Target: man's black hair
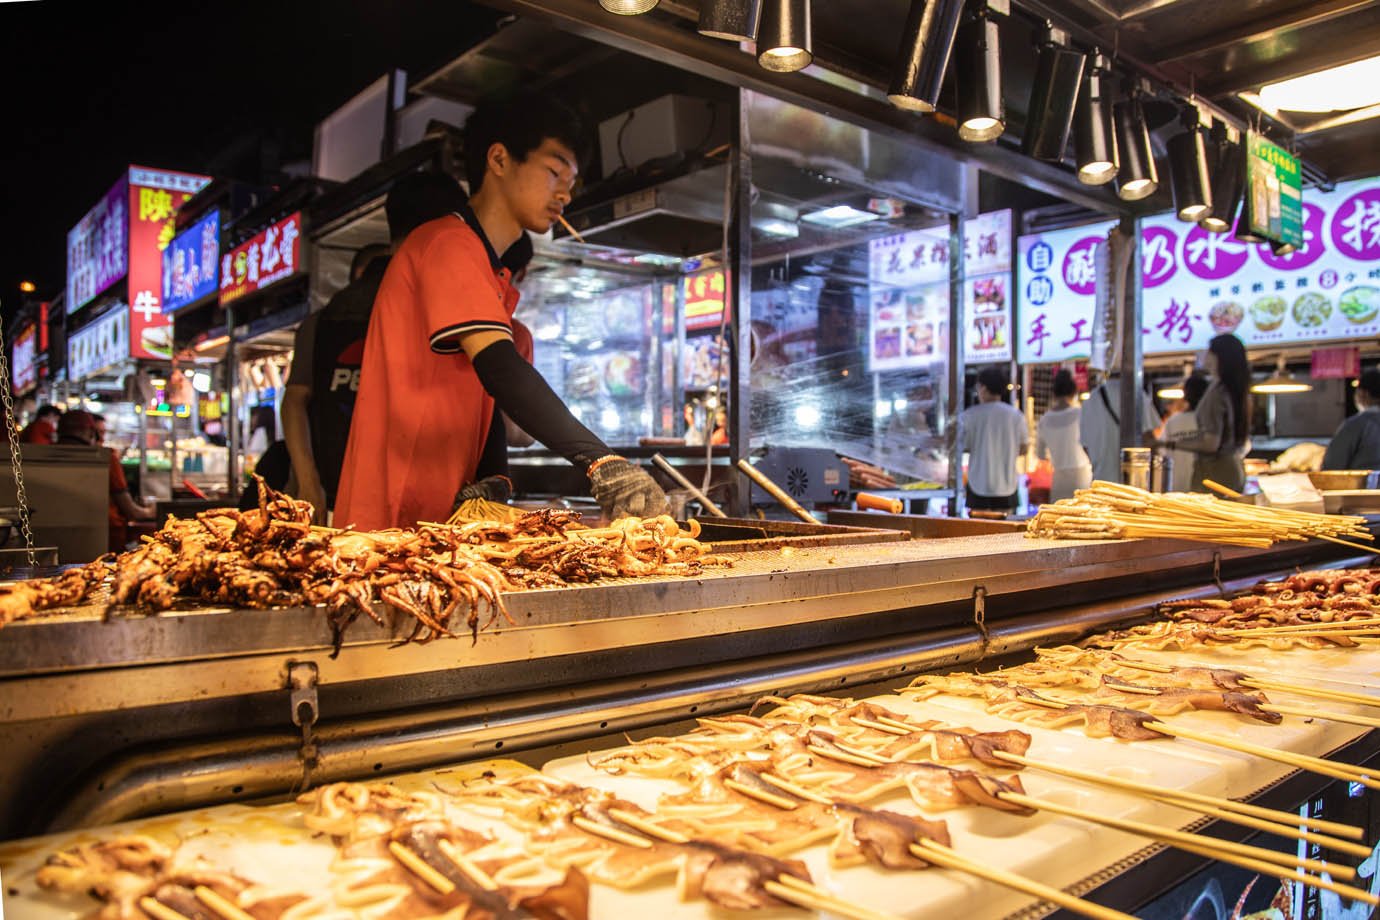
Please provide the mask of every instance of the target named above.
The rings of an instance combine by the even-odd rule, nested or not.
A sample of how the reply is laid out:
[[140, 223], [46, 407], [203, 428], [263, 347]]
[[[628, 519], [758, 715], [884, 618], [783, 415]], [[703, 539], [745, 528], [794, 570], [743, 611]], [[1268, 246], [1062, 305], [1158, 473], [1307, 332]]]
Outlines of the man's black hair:
[[986, 367], [977, 374], [977, 382], [992, 394], [1004, 397], [1008, 391], [1009, 379], [1006, 371], [998, 367]]
[[1077, 393], [1077, 385], [1071, 372], [1066, 369], [1061, 369], [1055, 374], [1052, 384], [1052, 395], [1059, 398], [1070, 397]]
[[50, 404], [44, 404], [38, 408], [35, 414], [35, 418], [39, 419], [47, 417], [60, 418], [63, 414], [61, 409], [54, 405]]
[[501, 143], [517, 162], [522, 162], [548, 138], [556, 139], [576, 154], [577, 164], [584, 159], [583, 126], [578, 116], [566, 105], [546, 95], [522, 94], [483, 101], [468, 118], [463, 131], [464, 159], [470, 194], [474, 195], [479, 189], [485, 176], [488, 151], [496, 143]]
[[1365, 391], [1372, 399], [1380, 400], [1380, 369], [1373, 369], [1363, 373], [1360, 377], [1358, 383], [1358, 388]]
[[455, 178], [442, 172], [412, 172], [397, 180], [388, 194], [385, 205], [390, 237], [394, 243], [400, 242], [413, 230], [423, 224], [456, 211], [467, 203], [466, 196]]
[[1189, 404], [1190, 409], [1195, 410], [1209, 386], [1210, 382], [1205, 374], [1198, 372], [1194, 372], [1185, 379], [1182, 387], [1185, 401]]
[[375, 243], [366, 245], [358, 250], [352, 258], [349, 277], [351, 281], [357, 279], [374, 259], [387, 255], [389, 250], [388, 245]]

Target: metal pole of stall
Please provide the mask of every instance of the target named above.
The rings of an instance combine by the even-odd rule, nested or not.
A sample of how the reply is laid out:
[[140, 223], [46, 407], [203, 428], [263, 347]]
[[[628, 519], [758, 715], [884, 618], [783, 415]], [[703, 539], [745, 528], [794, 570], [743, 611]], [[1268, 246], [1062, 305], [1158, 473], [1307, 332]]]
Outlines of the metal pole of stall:
[[238, 500], [239, 436], [239, 422], [237, 414], [238, 367], [237, 369], [234, 311], [232, 306], [227, 306], [225, 319], [228, 337], [225, 355], [225, 389], [227, 404], [226, 423], [223, 427], [227, 438], [228, 457], [227, 472], [227, 501], [233, 503]]
[[959, 417], [963, 409], [965, 382], [964, 349], [966, 331], [963, 319], [966, 276], [964, 261], [964, 232], [965, 214], [950, 215], [950, 268], [948, 390], [945, 414], [947, 429], [944, 434], [949, 457], [949, 470], [946, 484], [953, 496], [949, 502], [950, 516], [961, 517], [965, 504], [965, 499]]
[[1141, 276], [1141, 238], [1140, 219], [1126, 215], [1120, 219], [1119, 229], [1127, 238], [1131, 253], [1124, 286], [1119, 293], [1123, 299], [1122, 320], [1119, 331], [1121, 336], [1120, 435], [1120, 447], [1141, 447], [1142, 433], [1140, 424], [1142, 391], [1144, 378], [1142, 330], [1143, 326], [1143, 306]]
[[[749, 216], [751, 211], [751, 166], [745, 89], [737, 93], [730, 162], [729, 262], [724, 267], [729, 281], [726, 299], [730, 312], [729, 333], [732, 340], [730, 355], [729, 451], [731, 468], [736, 470], [739, 461], [748, 458], [750, 451], [750, 415], [751, 385], [749, 372], [751, 339], [751, 229]], [[734, 489], [730, 503], [731, 513], [744, 518], [750, 509], [751, 486]], [[742, 483], [738, 476], [730, 476], [735, 483]]]

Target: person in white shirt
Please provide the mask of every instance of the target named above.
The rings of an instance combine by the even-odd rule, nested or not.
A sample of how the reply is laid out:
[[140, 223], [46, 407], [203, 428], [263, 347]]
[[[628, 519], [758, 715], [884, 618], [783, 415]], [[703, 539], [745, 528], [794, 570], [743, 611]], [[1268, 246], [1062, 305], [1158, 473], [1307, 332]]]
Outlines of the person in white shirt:
[[1092, 479], [1092, 468], [1087, 455], [1080, 442], [1080, 408], [1077, 404], [1077, 386], [1069, 370], [1059, 370], [1054, 378], [1052, 389], [1053, 403], [1041, 418], [1037, 426], [1036, 454], [1040, 459], [1049, 458], [1052, 466], [1051, 501], [1073, 497], [1076, 490], [1089, 487]]
[[[1080, 440], [1091, 461], [1094, 480], [1117, 483], [1121, 481], [1120, 466], [1120, 380], [1113, 375], [1094, 390], [1084, 404], [1080, 419]], [[1155, 441], [1154, 433], [1161, 422], [1149, 398], [1143, 393], [1138, 393], [1136, 400], [1140, 422], [1139, 426], [1144, 446], [1152, 446]]]
[[[1196, 414], [1197, 407], [1209, 385], [1206, 375], [1196, 372], [1185, 379], [1182, 385], [1184, 396], [1176, 407], [1178, 411], [1168, 417], [1164, 423], [1163, 438], [1166, 442], [1172, 442], [1195, 434], [1198, 426]], [[1184, 449], [1171, 449], [1170, 454], [1173, 465], [1171, 483], [1171, 490], [1177, 492], [1191, 491], [1196, 457], [1194, 452]]]
[[1016, 509], [1018, 488], [1016, 461], [1027, 449], [1029, 441], [1028, 431], [1024, 416], [1005, 400], [1010, 388], [1006, 372], [991, 366], [978, 373], [978, 404], [963, 411], [959, 421], [962, 450], [969, 453], [967, 500], [969, 509], [1008, 512]]

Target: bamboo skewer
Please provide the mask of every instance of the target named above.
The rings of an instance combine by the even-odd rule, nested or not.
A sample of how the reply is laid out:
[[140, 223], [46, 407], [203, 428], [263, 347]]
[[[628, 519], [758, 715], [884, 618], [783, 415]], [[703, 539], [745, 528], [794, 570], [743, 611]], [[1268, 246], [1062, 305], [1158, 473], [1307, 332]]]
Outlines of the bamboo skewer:
[[588, 833], [625, 845], [649, 850], [653, 845], [652, 841], [644, 837], [604, 825], [590, 820], [581, 816], [577, 815], [571, 818], [572, 824]]
[[1285, 706], [1274, 704], [1266, 704], [1259, 707], [1268, 712], [1273, 712], [1285, 715], [1292, 715], [1308, 719], [1315, 718], [1330, 721], [1376, 728], [1380, 728], [1380, 718], [1371, 717], [1326, 711], [1316, 711], [1299, 707]]
[[896, 916], [879, 912], [834, 897], [823, 890], [807, 883], [802, 886], [788, 883], [782, 880], [795, 877], [783, 874], [779, 880], [766, 880], [762, 886], [770, 894], [779, 899], [807, 909], [836, 914], [856, 920], [897, 920]]
[[750, 479], [768, 493], [788, 510], [806, 523], [818, 524], [814, 517], [789, 495], [745, 459], [740, 459], [737, 464], [738, 468]]
[[1374, 707], [1380, 707], [1380, 697], [1365, 694], [1311, 687], [1280, 681], [1252, 677], [1242, 681], [1243, 685], [1256, 689], [1289, 693], [1337, 702]]
[[910, 845], [910, 851], [919, 858], [944, 868], [966, 873], [1052, 903], [1093, 920], [1135, 920], [1129, 915], [1112, 909], [1106, 908], [1053, 887], [1011, 872], [971, 861], [950, 848], [927, 840]]
[[[1353, 900], [1358, 900], [1373, 906], [1380, 905], [1380, 898], [1356, 887], [1335, 882], [1312, 875], [1246, 857], [1231, 860], [1243, 868], [1282, 879], [1299, 882], [1310, 887], [1331, 891], [1343, 897]], [[1209, 858], [1217, 858], [1215, 852], [1189, 844], [1182, 844], [1177, 848]]]
[[1086, 821], [1174, 845], [1188, 843], [1212, 852], [1213, 858], [1232, 863], [1236, 858], [1245, 857], [1287, 867], [1297, 866], [1317, 872], [1325, 872], [1349, 880], [1355, 878], [1355, 870], [1343, 865], [1303, 858], [1258, 847], [1181, 831], [1144, 822], [1088, 813], [1079, 809], [1011, 792], [998, 792], [997, 796], [1006, 801], [1047, 812]]
[[388, 845], [389, 852], [407, 869], [440, 894], [449, 895], [455, 891], [455, 883], [442, 874], [409, 848], [395, 841], [391, 841]]
[[653, 463], [681, 487], [686, 490], [707, 510], [716, 517], [727, 518], [725, 512], [684, 476], [658, 452], [651, 457]]
[[[1258, 819], [1279, 826], [1306, 826], [1335, 836], [1313, 835], [1319, 838], [1313, 841], [1338, 849], [1334, 844], [1345, 842], [1334, 838], [1344, 837], [1354, 841], [1363, 839], [1364, 831], [1359, 827], [1307, 817], [1223, 798], [1196, 793], [1094, 773], [1002, 751], [994, 751], [994, 756], [1016, 765], [1146, 796], [1185, 807], [1202, 807]], [[1356, 855], [1369, 855], [1370, 849], [1365, 847], [1365, 853]]]
[[[783, 874], [776, 880], [769, 880], [763, 885], [767, 891], [782, 900], [810, 909], [834, 913], [857, 920], [897, 920], [893, 915], [875, 911], [839, 898], [805, 880]], [[622, 809], [609, 809], [609, 815], [615, 819], [665, 842], [683, 844], [690, 842], [690, 838], [680, 833], [660, 826]]]
[[1295, 624], [1278, 626], [1242, 627], [1218, 630], [1219, 633], [1244, 635], [1255, 634], [1266, 634], [1305, 633], [1314, 632], [1322, 634], [1340, 630], [1359, 629], [1366, 627], [1380, 627], [1380, 617], [1367, 617], [1357, 619]]
[[198, 901], [225, 920], [256, 920], [253, 916], [222, 896], [214, 890], [204, 885], [197, 885], [194, 889], [194, 893]]
[[458, 850], [449, 840], [441, 839], [437, 845], [439, 850], [459, 869], [479, 887], [484, 890], [491, 891], [497, 891], [499, 886], [490, 876], [463, 853]]
[[573, 239], [583, 244], [587, 242], [582, 236], [568, 221], [562, 214], [558, 214], [558, 219]]
[[1161, 722], [1146, 722], [1145, 727], [1176, 737], [1261, 757], [1311, 772], [1339, 779], [1358, 782], [1368, 788], [1380, 790], [1380, 780], [1372, 779], [1369, 774], [1354, 766], [1311, 756], [1281, 750], [1222, 736], [1174, 727]]
[[169, 907], [152, 897], [146, 896], [141, 898], [138, 903], [141, 910], [156, 920], [189, 920], [191, 919], [174, 909]]

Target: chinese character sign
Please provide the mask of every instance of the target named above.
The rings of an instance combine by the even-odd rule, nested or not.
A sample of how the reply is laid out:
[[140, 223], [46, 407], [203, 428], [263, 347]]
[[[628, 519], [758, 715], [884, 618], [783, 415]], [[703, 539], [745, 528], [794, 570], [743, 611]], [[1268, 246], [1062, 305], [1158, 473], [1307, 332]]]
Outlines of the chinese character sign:
[[33, 324], [28, 324], [17, 333], [14, 338], [12, 358], [12, 371], [13, 389], [16, 394], [24, 394], [37, 383], [37, 327]]
[[[1141, 253], [1144, 351], [1148, 354], [1201, 351], [1215, 334], [1233, 332], [1249, 347], [1292, 345], [1380, 336], [1380, 178], [1339, 184], [1333, 192], [1310, 191], [1301, 208], [1301, 245], [1295, 251], [1277, 256], [1268, 245], [1243, 244], [1232, 234], [1211, 234], [1166, 214], [1143, 220]], [[1019, 361], [1047, 362], [1087, 356], [1087, 348], [1062, 347], [1079, 321], [1092, 322], [1095, 297], [1076, 250], [1111, 225], [1107, 224], [1022, 237], [1018, 243], [1021, 282], [1017, 290], [1017, 337]]]
[[302, 214], [298, 212], [266, 228], [250, 239], [220, 257], [219, 302], [225, 304], [252, 292], [258, 291], [306, 269], [301, 263]]
[[1012, 213], [1010, 209], [999, 211], [985, 213], [964, 222], [965, 254], [965, 273], [969, 276], [985, 275], [1011, 271]]
[[172, 313], [217, 292], [218, 286], [220, 216], [218, 211], [213, 211], [177, 235], [163, 253], [163, 287], [162, 308], [164, 313]]
[[1015, 334], [1017, 359], [1023, 363], [1054, 362], [1089, 356], [1092, 320], [1095, 311], [1096, 255], [1113, 223], [1103, 223], [1020, 237], [1017, 246], [1019, 284], [1016, 291], [1017, 315]]
[[68, 377], [72, 380], [84, 379], [126, 359], [130, 356], [130, 312], [126, 305], [120, 304], [82, 328], [71, 333], [68, 338]]
[[684, 307], [685, 327], [687, 331], [693, 331], [719, 327], [724, 316], [727, 293], [725, 275], [722, 270], [716, 269], [685, 276], [681, 282]]
[[66, 301], [68, 313], [76, 311], [126, 275], [128, 268], [127, 178], [122, 177], [107, 193], [69, 232], [67, 238], [67, 272]]
[[171, 357], [171, 321], [163, 312], [163, 254], [172, 242], [174, 231], [174, 216], [177, 210], [210, 180], [203, 176], [133, 167], [130, 171], [129, 194], [129, 254], [128, 281], [130, 341], [130, 355], [135, 358], [167, 359]]

